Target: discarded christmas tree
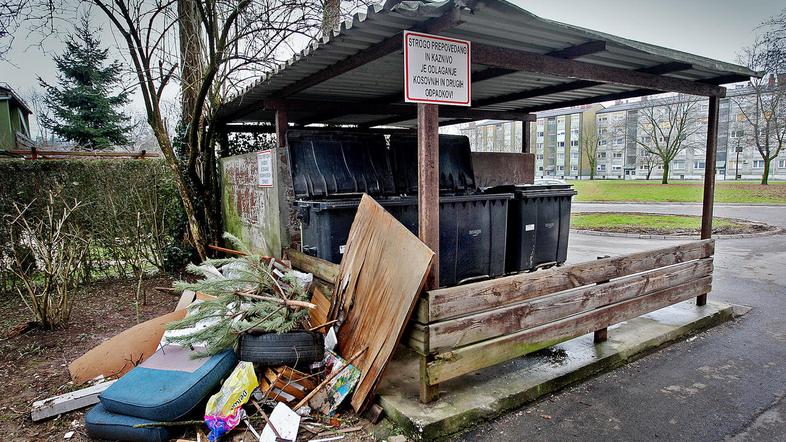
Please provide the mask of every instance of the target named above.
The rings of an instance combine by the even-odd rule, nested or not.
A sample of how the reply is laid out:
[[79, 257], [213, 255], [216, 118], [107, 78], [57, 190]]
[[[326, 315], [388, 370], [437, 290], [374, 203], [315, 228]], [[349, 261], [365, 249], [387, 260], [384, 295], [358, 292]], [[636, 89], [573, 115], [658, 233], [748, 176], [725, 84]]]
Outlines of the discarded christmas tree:
[[242, 245], [238, 239], [229, 234], [224, 234], [226, 241], [247, 255], [232, 258], [207, 260], [199, 265], [189, 265], [188, 271], [203, 278], [193, 283], [181, 281], [174, 284], [177, 291], [190, 290], [214, 296], [214, 299], [198, 302], [189, 307], [188, 315], [184, 319], [169, 324], [166, 330], [190, 330], [182, 334], [167, 336], [168, 342], [194, 348], [199, 355], [212, 355], [233, 346], [241, 334], [250, 331], [259, 331], [281, 333], [305, 328], [309, 309], [315, 306], [309, 303], [306, 287], [293, 270], [285, 268], [274, 260], [253, 254]]

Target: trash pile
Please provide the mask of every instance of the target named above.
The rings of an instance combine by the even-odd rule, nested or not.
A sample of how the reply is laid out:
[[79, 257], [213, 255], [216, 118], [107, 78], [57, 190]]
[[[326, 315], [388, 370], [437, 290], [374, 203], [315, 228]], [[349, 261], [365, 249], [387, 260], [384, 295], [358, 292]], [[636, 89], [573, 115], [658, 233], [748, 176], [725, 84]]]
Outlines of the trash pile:
[[339, 418], [342, 409], [351, 408], [357, 413], [368, 411], [372, 421], [381, 419], [381, 408], [373, 403], [375, 388], [405, 328], [431, 264], [433, 253], [369, 196], [364, 196], [348, 240], [344, 257], [334, 280], [326, 281], [292, 267], [289, 261], [250, 254], [233, 236], [226, 237], [239, 250], [223, 249], [237, 256], [209, 260], [188, 269], [200, 278], [195, 283], [177, 282], [174, 289], [183, 292], [175, 311], [139, 324], [111, 338], [71, 363], [68, 367], [74, 384], [94, 383], [80, 390], [34, 403], [31, 415], [35, 421], [94, 405], [84, 418], [88, 436], [101, 439], [167, 441], [194, 429], [196, 440], [337, 441], [360, 429], [352, 418]]

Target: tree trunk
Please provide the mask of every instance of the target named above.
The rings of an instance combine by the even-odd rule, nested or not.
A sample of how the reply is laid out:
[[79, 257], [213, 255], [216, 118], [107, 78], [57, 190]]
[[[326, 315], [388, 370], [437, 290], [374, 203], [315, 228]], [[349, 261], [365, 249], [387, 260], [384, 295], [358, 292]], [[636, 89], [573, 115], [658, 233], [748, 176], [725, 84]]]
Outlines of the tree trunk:
[[646, 176], [646, 180], [650, 180], [651, 178], [652, 171], [652, 167], [648, 167], [648, 171]]
[[340, 23], [340, 0], [325, 0], [324, 4], [322, 26], [322, 32], [323, 36], [332, 36], [332, 32]]
[[181, 79], [180, 83], [181, 91], [181, 122], [185, 128], [192, 124], [199, 124], [199, 121], [192, 121], [193, 111], [195, 107], [201, 81], [201, 75], [203, 67], [202, 52], [202, 42], [200, 17], [198, 7], [195, 2], [199, 0], [178, 0], [178, 15]]
[[664, 162], [663, 169], [662, 180], [662, 184], [668, 184], [669, 169], [670, 165], [668, 162]]
[[761, 182], [762, 185], [768, 185], [768, 179], [770, 167], [770, 160], [765, 158], [764, 163], [764, 168], [762, 177]]

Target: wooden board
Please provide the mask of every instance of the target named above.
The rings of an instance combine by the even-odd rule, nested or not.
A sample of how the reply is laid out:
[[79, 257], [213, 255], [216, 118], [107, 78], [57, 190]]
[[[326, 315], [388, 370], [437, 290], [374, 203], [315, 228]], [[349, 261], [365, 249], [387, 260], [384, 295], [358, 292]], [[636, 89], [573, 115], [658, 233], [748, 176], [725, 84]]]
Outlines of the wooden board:
[[713, 268], [712, 258], [704, 258], [617, 279], [611, 282], [546, 295], [500, 308], [428, 325], [428, 340], [430, 352], [434, 353], [535, 327], [590, 310], [652, 293], [711, 275]]
[[320, 287], [314, 286], [312, 289], [312, 294], [311, 303], [316, 305], [317, 307], [309, 310], [309, 323], [312, 328], [326, 323], [331, 303], [327, 296], [325, 295]]
[[501, 185], [532, 184], [534, 180], [535, 154], [531, 154], [508, 152], [472, 152], [472, 164], [477, 187], [488, 187]]
[[710, 291], [712, 278], [708, 276], [703, 278], [641, 297], [606, 306], [527, 330], [466, 346], [436, 356], [434, 361], [427, 363], [427, 382], [433, 385], [479, 369], [492, 366], [575, 337], [590, 333], [594, 331], [697, 296]]
[[115, 380], [110, 380], [85, 388], [42, 400], [33, 403], [31, 411], [31, 420], [36, 421], [45, 419], [93, 405], [99, 402], [99, 395], [115, 382]]
[[339, 319], [341, 323], [338, 332], [338, 354], [346, 360], [365, 348], [365, 352], [353, 364], [362, 372], [351, 401], [353, 408], [359, 412], [372, 401], [374, 390], [396, 346], [411, 315], [435, 254], [368, 195], [363, 195], [350, 231], [333, 298], [335, 309], [333, 319]]
[[322, 259], [308, 255], [294, 249], [286, 249], [285, 253], [287, 258], [291, 261], [292, 267], [304, 272], [311, 273], [316, 277], [330, 283], [334, 283], [338, 274], [339, 267], [338, 265]]
[[75, 385], [79, 385], [100, 375], [106, 377], [121, 376], [149, 357], [157, 350], [167, 324], [185, 318], [186, 309], [180, 310], [146, 321], [128, 329], [100, 344], [69, 364], [68, 368]]
[[580, 263], [575, 265], [542, 270], [453, 287], [432, 290], [427, 293], [428, 301], [428, 318], [416, 317], [417, 322], [426, 323], [453, 318], [501, 306], [547, 294], [591, 284], [679, 263], [711, 256], [714, 252], [714, 240], [704, 240], [662, 249]]

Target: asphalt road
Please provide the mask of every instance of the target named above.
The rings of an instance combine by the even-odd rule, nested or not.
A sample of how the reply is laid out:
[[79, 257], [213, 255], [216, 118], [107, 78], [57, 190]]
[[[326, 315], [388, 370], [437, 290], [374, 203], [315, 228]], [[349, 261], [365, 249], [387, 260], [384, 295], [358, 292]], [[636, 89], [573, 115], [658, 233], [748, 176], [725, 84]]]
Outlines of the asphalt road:
[[[466, 441], [525, 441], [600, 440], [637, 441], [641, 440], [710, 441], [723, 440], [786, 441], [786, 234], [752, 238], [724, 239], [717, 241], [713, 290], [709, 298], [754, 307], [745, 316], [658, 351], [630, 364], [582, 383], [478, 427], [455, 439]], [[573, 234], [570, 239], [569, 262], [583, 261], [601, 255], [617, 255], [676, 244], [681, 241], [648, 240], [628, 238], [613, 238]], [[761, 221], [786, 227], [786, 206], [716, 206], [716, 215]], [[575, 211], [633, 211], [699, 214], [699, 205], [633, 204], [574, 204]]]

